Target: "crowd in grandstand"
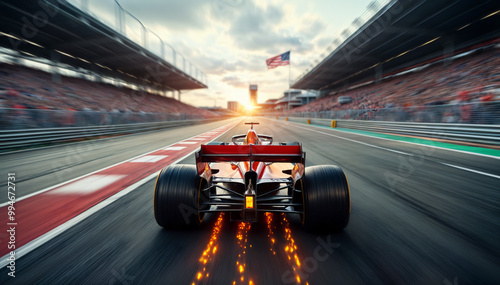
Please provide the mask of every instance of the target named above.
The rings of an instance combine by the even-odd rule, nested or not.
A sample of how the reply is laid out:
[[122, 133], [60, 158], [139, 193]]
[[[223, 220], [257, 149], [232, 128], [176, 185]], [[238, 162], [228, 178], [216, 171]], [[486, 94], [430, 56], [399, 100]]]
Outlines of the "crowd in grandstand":
[[25, 127], [35, 126], [42, 127], [118, 123], [122, 123], [169, 120], [178, 118], [182, 119], [191, 117], [202, 118], [214, 116], [211, 112], [188, 105], [172, 98], [157, 95], [124, 87], [120, 87], [110, 84], [93, 82], [82, 78], [63, 76], [57, 81], [52, 80], [52, 74], [44, 71], [23, 66], [0, 63], [0, 110], [4, 128], [7, 123], [21, 125]]
[[[407, 120], [427, 122], [500, 123], [500, 99], [497, 93], [500, 88], [500, 54], [498, 48], [491, 47], [486, 49], [482, 49], [452, 60], [435, 62], [417, 70], [385, 77], [381, 81], [346, 90], [335, 90], [327, 96], [292, 110], [291, 113], [332, 112], [340, 112], [342, 119], [374, 119]], [[64, 76], [57, 81], [52, 80], [52, 74], [23, 66], [0, 63], [0, 118], [2, 127], [48, 127], [145, 122], [192, 118], [202, 118], [211, 117], [215, 113], [188, 105], [171, 98], [134, 90], [109, 84], [93, 82], [86, 79]], [[351, 103], [339, 102], [339, 96], [352, 98]], [[436, 106], [454, 106], [440, 109]], [[432, 107], [433, 112], [424, 109]]]
[[[327, 96], [306, 105], [293, 109], [293, 113], [330, 111], [349, 110], [378, 110], [390, 108], [403, 108], [407, 110], [429, 106], [436, 106], [448, 104], [457, 106], [457, 115], [450, 112], [441, 114], [440, 121], [445, 122], [471, 122], [472, 112], [489, 112], [486, 108], [478, 110], [478, 105], [473, 103], [494, 101], [500, 99], [497, 94], [491, 93], [491, 90], [500, 90], [500, 49], [491, 47], [450, 61], [438, 62], [420, 70], [396, 76], [385, 78], [379, 83], [372, 83], [346, 91], [339, 90], [332, 92]], [[352, 98], [352, 102], [343, 104], [337, 101], [340, 96], [348, 96]]]

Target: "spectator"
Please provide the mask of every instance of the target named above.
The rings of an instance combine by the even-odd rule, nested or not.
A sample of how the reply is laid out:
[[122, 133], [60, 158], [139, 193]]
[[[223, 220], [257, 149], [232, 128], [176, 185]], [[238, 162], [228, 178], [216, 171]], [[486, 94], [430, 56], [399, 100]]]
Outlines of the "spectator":
[[[64, 125], [68, 126], [83, 125], [87, 124], [109, 123], [120, 120], [124, 123], [129, 123], [123, 117], [126, 112], [132, 123], [152, 120], [153, 116], [139, 115], [137, 113], [173, 114], [171, 113], [185, 114], [189, 117], [211, 117], [215, 115], [207, 110], [197, 108], [178, 101], [174, 99], [144, 92], [139, 95], [133, 90], [103, 83], [98, 83], [79, 78], [61, 76], [61, 83], [52, 82], [50, 73], [22, 66], [0, 63], [0, 87], [4, 87], [0, 92], [0, 100], [4, 100], [2, 108], [10, 107], [16, 109], [11, 111], [3, 109], [0, 114], [2, 122], [12, 122], [18, 127], [37, 126], [43, 126], [47, 125], [56, 126]], [[117, 110], [119, 116], [104, 115], [96, 113], [95, 109], [105, 111]], [[83, 116], [78, 119], [74, 111], [83, 111]], [[35, 111], [31, 109], [41, 109]]]
[[[357, 110], [359, 117], [373, 119], [379, 109], [389, 106], [393, 107], [404, 106], [403, 110], [395, 117], [402, 117], [406, 120], [414, 120], [430, 122], [437, 122], [453, 120], [458, 120], [454, 112], [448, 112], [444, 115], [444, 108], [439, 106], [460, 102], [459, 115], [462, 122], [473, 122], [479, 109], [475, 110], [470, 103], [484, 95], [484, 86], [499, 86], [500, 78], [500, 54], [496, 47], [488, 47], [477, 50], [466, 56], [456, 59], [451, 64], [444, 66], [440, 61], [430, 65], [416, 72], [409, 72], [405, 74], [384, 79], [378, 84], [373, 83], [349, 90], [334, 90], [327, 96], [316, 100], [306, 105], [293, 109], [291, 113], [302, 112]], [[351, 103], [345, 104], [336, 103], [339, 96], [349, 96], [353, 99]], [[428, 106], [420, 110], [410, 110], [409, 106]], [[430, 113], [429, 109], [434, 109]], [[368, 112], [360, 110], [369, 110]]]

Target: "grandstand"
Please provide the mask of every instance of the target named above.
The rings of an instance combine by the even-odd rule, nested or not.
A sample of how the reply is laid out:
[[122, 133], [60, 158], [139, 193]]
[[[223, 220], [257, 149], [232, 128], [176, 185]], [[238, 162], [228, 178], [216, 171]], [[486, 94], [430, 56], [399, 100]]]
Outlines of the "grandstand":
[[195, 113], [200, 111], [201, 109], [185, 104], [172, 98], [160, 96], [124, 87], [117, 87], [111, 84], [94, 82], [85, 79], [62, 76], [60, 82], [52, 82], [50, 73], [18, 65], [5, 64], [0, 64], [0, 88], [4, 90], [0, 94], [0, 98], [6, 100], [7, 108], [22, 105], [26, 108], [32, 109], [67, 110], [80, 110], [130, 112], [138, 112], [159, 113], [163, 112], [174, 113]]
[[371, 79], [380, 80], [384, 74], [389, 74], [406, 68], [410, 68], [418, 64], [441, 57], [451, 57], [462, 49], [496, 39], [500, 36], [500, 29], [498, 29], [500, 4], [496, 1], [490, 0], [478, 2], [463, 0], [454, 1], [432, 0], [417, 1], [405, 0], [394, 0], [389, 3], [320, 62], [300, 77], [292, 84], [292, 88], [322, 90], [324, 94], [336, 89], [360, 83]]
[[[0, 31], [0, 46], [4, 48], [4, 58], [14, 58], [10, 63], [40, 63], [49, 67], [50, 73], [25, 66], [9, 64], [6, 60], [0, 66], [0, 95], [2, 99], [2, 108], [105, 112], [167, 114], [159, 117], [166, 118], [196, 117], [200, 118], [214, 116], [211, 112], [199, 109], [180, 102], [181, 91], [203, 88], [207, 88], [206, 76], [173, 49], [168, 50], [169, 46], [159, 39], [161, 52], [153, 52], [151, 40], [156, 35], [134, 18], [142, 27], [142, 42], [136, 43], [123, 27], [124, 14], [131, 15], [117, 4], [122, 29], [110, 27], [67, 1], [51, 0], [28, 0], [24, 1], [0, 1], [0, 13], [2, 20]], [[72, 77], [60, 73], [63, 68], [78, 76]], [[169, 93], [177, 93], [179, 101], [165, 96]], [[95, 81], [88, 81], [83, 74], [91, 74]]]
[[[321, 98], [307, 105], [292, 109], [292, 113], [314, 112], [355, 109], [370, 109], [432, 105], [453, 104], [459, 100], [463, 102], [497, 101], [500, 87], [499, 53], [500, 33], [499, 25], [500, 5], [498, 1], [416, 1], [400, 0], [390, 2], [322, 59], [303, 74], [292, 84], [292, 88], [316, 90], [320, 91]], [[338, 101], [338, 96], [351, 96], [352, 103], [342, 104]]]
[[[293, 109], [292, 112], [317, 112], [335, 110], [360, 109], [373, 109], [378, 108], [454, 104], [459, 100], [458, 94], [465, 92], [470, 94], [468, 100], [480, 100], [484, 96], [493, 95], [494, 100], [499, 94], [495, 93], [500, 89], [500, 54], [496, 44], [492, 44], [472, 51], [473, 52], [453, 60], [453, 63], [446, 63], [439, 61], [416, 68], [403, 74], [398, 74], [385, 77], [378, 83], [371, 81], [360, 86], [332, 91], [327, 95], [309, 104]], [[350, 96], [353, 102], [344, 104], [337, 101], [340, 96]]]

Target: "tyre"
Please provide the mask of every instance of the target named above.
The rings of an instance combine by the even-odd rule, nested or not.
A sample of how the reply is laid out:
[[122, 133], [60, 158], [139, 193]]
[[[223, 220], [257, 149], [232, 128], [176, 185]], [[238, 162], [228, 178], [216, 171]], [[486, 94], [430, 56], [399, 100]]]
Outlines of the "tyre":
[[203, 221], [204, 213], [199, 213], [200, 207], [200, 203], [207, 200], [205, 195], [200, 191], [207, 185], [205, 180], [199, 177], [195, 165], [171, 165], [162, 169], [157, 178], [154, 193], [154, 215], [158, 225], [168, 229], [175, 228], [186, 228], [198, 225]]
[[343, 230], [347, 225], [349, 221], [350, 211], [350, 193], [347, 179], [344, 173], [340, 167], [332, 165], [322, 165], [316, 166], [306, 167], [303, 182], [303, 203], [304, 207], [303, 224], [307, 230], [319, 232], [333, 232]]

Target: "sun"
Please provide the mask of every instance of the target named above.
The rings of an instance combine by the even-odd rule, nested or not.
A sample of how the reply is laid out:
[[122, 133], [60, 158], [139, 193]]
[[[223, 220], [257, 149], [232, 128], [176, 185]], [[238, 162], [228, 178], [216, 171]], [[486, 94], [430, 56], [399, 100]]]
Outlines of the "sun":
[[255, 106], [250, 103], [244, 105], [244, 109], [247, 111], [251, 111], [256, 108], [255, 107]]

